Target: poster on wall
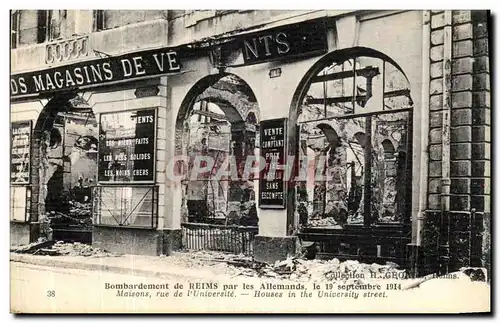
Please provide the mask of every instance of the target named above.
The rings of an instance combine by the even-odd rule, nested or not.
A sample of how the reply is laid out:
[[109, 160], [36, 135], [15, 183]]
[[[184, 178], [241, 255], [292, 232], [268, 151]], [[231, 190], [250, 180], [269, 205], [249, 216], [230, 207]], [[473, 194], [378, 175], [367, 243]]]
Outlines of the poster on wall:
[[272, 120], [261, 121], [260, 126], [260, 153], [266, 162], [265, 166], [260, 176], [259, 195], [259, 207], [265, 209], [265, 208], [274, 209], [282, 209], [286, 208], [286, 185], [285, 181], [286, 149], [286, 130], [287, 124], [286, 119], [276, 119]]
[[139, 110], [100, 114], [99, 140], [99, 154], [98, 177], [99, 182], [104, 183], [153, 183], [155, 179], [155, 141], [156, 117], [156, 109]]
[[32, 121], [26, 121], [24, 122], [16, 122], [11, 124], [11, 184], [29, 184], [30, 180], [30, 145], [32, 129]]

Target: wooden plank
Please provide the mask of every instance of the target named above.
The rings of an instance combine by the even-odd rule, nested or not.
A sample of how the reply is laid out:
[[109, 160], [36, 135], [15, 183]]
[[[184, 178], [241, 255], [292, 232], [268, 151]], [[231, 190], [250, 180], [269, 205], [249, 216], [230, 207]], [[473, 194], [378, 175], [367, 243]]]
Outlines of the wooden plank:
[[[335, 80], [343, 79], [351, 77], [355, 76], [354, 75], [354, 71], [352, 70], [348, 70], [350, 71], [344, 71], [335, 73], [331, 73], [323, 75], [318, 75], [312, 78], [311, 83], [316, 83]], [[377, 75], [380, 74], [378, 67], [364, 67], [366, 68], [356, 70], [356, 75], [359, 76], [363, 77], [372, 76], [374, 72], [376, 76]]]
[[[326, 103], [327, 105], [331, 105], [337, 103], [346, 103], [354, 101], [352, 96], [346, 96], [344, 97], [337, 97], [317, 98], [307, 98], [306, 100], [306, 104], [320, 104], [322, 105]], [[354, 97], [357, 100], [366, 99], [366, 95], [362, 95]]]
[[212, 118], [220, 120], [223, 120], [228, 121], [228, 117], [227, 119], [226, 115], [222, 114], [214, 113], [216, 112], [198, 110], [194, 110], [192, 114], [196, 114]]

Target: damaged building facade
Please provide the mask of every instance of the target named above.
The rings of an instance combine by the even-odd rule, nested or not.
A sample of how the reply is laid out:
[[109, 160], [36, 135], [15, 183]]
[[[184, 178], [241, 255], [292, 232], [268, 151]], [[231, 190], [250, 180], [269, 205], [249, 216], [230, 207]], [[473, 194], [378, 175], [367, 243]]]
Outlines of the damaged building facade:
[[[252, 254], [256, 260], [269, 262], [306, 252], [318, 258], [356, 259], [367, 262], [393, 261], [419, 275], [437, 271], [445, 273], [464, 266], [490, 266], [490, 74], [487, 11], [388, 11], [128, 10], [12, 10], [11, 15], [11, 244], [25, 244], [42, 236], [84, 242], [110, 251], [150, 255], [168, 254], [177, 249], [206, 249]], [[287, 180], [280, 169], [276, 178], [221, 178], [213, 175], [229, 158], [242, 166], [250, 156], [272, 157], [293, 171]], [[203, 156], [211, 159], [210, 170], [203, 177], [175, 179], [179, 156], [187, 156], [186, 168], [205, 167]], [[312, 173], [308, 171], [310, 162], [315, 166]]]

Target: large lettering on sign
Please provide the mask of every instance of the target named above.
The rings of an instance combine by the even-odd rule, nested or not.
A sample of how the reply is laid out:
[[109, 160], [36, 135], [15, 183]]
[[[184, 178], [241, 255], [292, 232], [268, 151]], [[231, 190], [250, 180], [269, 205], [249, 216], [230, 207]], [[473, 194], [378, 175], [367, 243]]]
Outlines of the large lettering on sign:
[[259, 208], [286, 208], [286, 185], [285, 181], [286, 161], [286, 119], [276, 119], [261, 121], [260, 128], [260, 155], [265, 158], [266, 163], [259, 180]]
[[32, 94], [47, 93], [95, 85], [112, 82], [121, 81], [140, 77], [164, 74], [170, 74], [180, 72], [181, 66], [177, 51], [165, 49], [141, 52], [103, 59], [88, 61], [67, 66], [63, 66], [35, 72], [12, 75], [10, 79], [10, 93], [12, 97]]
[[12, 184], [29, 184], [30, 180], [30, 154], [31, 144], [32, 124], [30, 120], [25, 122], [16, 122], [11, 124], [11, 174], [10, 179]]
[[269, 60], [293, 56], [300, 56], [326, 53], [328, 49], [326, 37], [326, 29], [324, 21], [310, 21], [281, 27], [268, 30], [263, 32], [251, 34], [245, 37], [241, 41], [240, 46], [243, 54], [245, 64], [264, 62]]
[[144, 110], [129, 111], [114, 113], [100, 114], [99, 154], [98, 177], [99, 182], [104, 183], [123, 183], [127, 182], [150, 183], [154, 182], [155, 178], [155, 140], [156, 118], [156, 109], [148, 109]]

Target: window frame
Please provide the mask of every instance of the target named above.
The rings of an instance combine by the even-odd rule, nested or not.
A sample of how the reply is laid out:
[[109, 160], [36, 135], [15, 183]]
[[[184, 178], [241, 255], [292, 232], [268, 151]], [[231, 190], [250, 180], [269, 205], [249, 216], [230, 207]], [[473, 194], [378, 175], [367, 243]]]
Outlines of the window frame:
[[93, 10], [92, 13], [92, 22], [93, 22], [92, 26], [92, 30], [93, 32], [97, 32], [102, 31], [106, 29], [105, 18], [105, 10]]
[[[9, 206], [10, 214], [10, 222], [17, 223], [28, 223], [30, 218], [31, 210], [31, 186], [27, 185], [10, 185], [10, 194], [9, 198], [10, 208]], [[15, 210], [18, 209], [13, 202], [13, 197], [12, 193], [13, 188], [14, 190], [19, 189], [25, 189], [24, 193], [25, 203], [24, 209], [25, 215], [23, 220], [14, 219], [13, 215]]]
[[51, 25], [52, 11], [50, 10], [38, 10], [37, 13], [37, 44], [39, 44], [47, 42], [50, 40], [50, 33]]
[[11, 49], [15, 49], [19, 47], [20, 29], [20, 25], [21, 11], [19, 10], [13, 10], [11, 11], [10, 20], [10, 26], [11, 34], [10, 43]]
[[[91, 197], [92, 205], [92, 218], [94, 226], [107, 227], [115, 227], [137, 229], [155, 229], [158, 227], [159, 195], [159, 185], [153, 185], [98, 185], [93, 188]], [[124, 218], [123, 210], [124, 210], [122, 202], [120, 212], [120, 222], [113, 215], [112, 217], [116, 223], [111, 224], [102, 222], [102, 207], [103, 209], [102, 190], [109, 188], [118, 189], [139, 188], [149, 189], [144, 196], [145, 196], [151, 192], [151, 204], [150, 225], [137, 225], [123, 224], [131, 215], [131, 213]], [[131, 212], [135, 210], [136, 205]]]
[[[374, 226], [382, 226], [407, 225], [411, 220], [412, 198], [411, 189], [413, 166], [412, 153], [413, 155], [413, 142], [414, 112], [413, 101], [410, 94], [410, 86], [408, 83], [406, 88], [389, 91], [386, 88], [386, 76], [388, 63], [404, 74], [398, 67], [386, 59], [362, 54], [348, 57], [343, 61], [334, 61], [330, 64], [324, 66], [311, 80], [315, 78], [324, 80], [322, 81], [310, 82], [303, 98], [302, 105], [307, 104], [308, 100], [308, 94], [311, 89], [311, 85], [315, 83], [323, 83], [323, 92], [326, 96], [326, 83], [332, 80], [336, 80], [335, 78], [329, 79], [323, 71], [333, 65], [339, 65], [351, 60], [355, 61], [361, 58], [372, 58], [381, 60], [382, 70], [380, 74], [382, 77], [382, 109], [373, 111], [360, 112], [356, 106], [358, 95], [356, 95], [354, 90], [356, 86], [356, 77], [359, 77], [355, 63], [353, 66], [351, 76], [342, 79], [352, 78], [353, 82], [353, 94], [347, 102], [352, 103], [352, 112], [341, 115], [329, 116], [326, 111], [327, 103], [329, 98], [325, 96], [321, 99], [314, 100], [312, 104], [325, 105], [325, 116], [314, 119], [303, 121], [298, 121], [297, 125], [299, 130], [301, 124], [333, 120], [364, 118], [366, 122], [370, 122], [369, 146], [363, 149], [365, 156], [372, 156], [368, 162], [365, 158], [363, 164], [363, 192], [364, 210], [362, 211], [363, 219], [363, 223], [346, 223], [342, 227], [361, 227], [370, 228]], [[373, 124], [372, 117], [387, 114], [396, 114], [398, 113], [408, 113], [407, 120], [408, 127], [406, 130], [406, 158], [404, 167], [405, 171], [405, 180], [407, 184], [404, 193], [404, 197], [405, 203], [402, 217], [399, 221], [389, 222], [384, 222], [380, 221], [380, 215], [375, 219], [373, 216], [373, 209], [372, 204], [375, 200], [373, 195], [374, 191], [372, 183], [373, 155], [373, 145], [372, 128]], [[409, 101], [407, 107], [392, 109], [385, 105], [386, 100], [394, 97], [407, 97]], [[327, 206], [326, 197], [326, 189], [322, 197], [323, 201], [319, 201], [313, 198], [313, 203], [322, 202], [323, 212]], [[295, 185], [295, 191], [300, 190], [300, 186]], [[343, 69], [341, 73], [347, 73]], [[297, 200], [296, 205], [301, 204]], [[308, 214], [308, 219], [309, 217], [314, 214]], [[373, 66], [366, 66], [365, 69]], [[323, 100], [323, 104], [318, 102]], [[325, 160], [325, 164], [329, 161]], [[303, 113], [302, 110], [299, 115]], [[314, 191], [316, 191], [316, 184]]]

